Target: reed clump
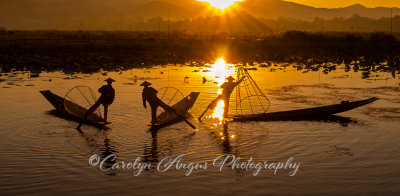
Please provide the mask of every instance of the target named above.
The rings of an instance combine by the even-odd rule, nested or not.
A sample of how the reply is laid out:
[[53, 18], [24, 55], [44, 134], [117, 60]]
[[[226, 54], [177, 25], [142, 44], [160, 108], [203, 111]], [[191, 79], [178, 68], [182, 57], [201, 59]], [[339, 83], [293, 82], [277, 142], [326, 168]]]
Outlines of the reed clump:
[[396, 74], [400, 71], [400, 42], [391, 34], [377, 32], [373, 33], [354, 33], [326, 32], [322, 33], [294, 31], [270, 34], [232, 34], [224, 33], [203, 35], [179, 31], [166, 32], [106, 31], [20, 31], [0, 30], [0, 65], [4, 71], [13, 69], [20, 70], [62, 70], [66, 72], [95, 72], [101, 69], [110, 71], [152, 66], [172, 63], [177, 64], [202, 65], [213, 61], [223, 55], [228, 62], [235, 63], [245, 63], [268, 62], [272, 64], [290, 63], [298, 65], [298, 69], [306, 69], [314, 71], [320, 69], [335, 70], [326, 64], [344, 64], [347, 69], [357, 70], [384, 71]]

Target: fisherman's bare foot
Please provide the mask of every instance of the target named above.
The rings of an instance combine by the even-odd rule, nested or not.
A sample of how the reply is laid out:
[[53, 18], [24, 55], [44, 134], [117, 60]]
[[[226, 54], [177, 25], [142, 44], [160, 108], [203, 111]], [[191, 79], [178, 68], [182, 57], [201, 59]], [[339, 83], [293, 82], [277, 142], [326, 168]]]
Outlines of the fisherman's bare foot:
[[104, 124], [111, 124], [113, 122], [107, 121], [105, 121]]

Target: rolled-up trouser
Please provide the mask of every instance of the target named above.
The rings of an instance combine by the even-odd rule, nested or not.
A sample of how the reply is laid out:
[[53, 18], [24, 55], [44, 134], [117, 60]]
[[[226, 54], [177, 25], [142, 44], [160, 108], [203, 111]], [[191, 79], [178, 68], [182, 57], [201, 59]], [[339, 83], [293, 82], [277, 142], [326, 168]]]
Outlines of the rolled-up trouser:
[[218, 97], [211, 102], [208, 106], [209, 109], [214, 109], [217, 105], [220, 100], [222, 100], [222, 96], [220, 94]]
[[228, 117], [229, 104], [229, 100], [227, 101], [224, 100], [224, 110], [223, 117], [226, 118]]
[[224, 111], [223, 116], [224, 118], [228, 117], [229, 103], [229, 97], [223, 96], [224, 95], [220, 95], [210, 103], [208, 107], [210, 109], [214, 109], [217, 105], [220, 100], [223, 100], [224, 102]]

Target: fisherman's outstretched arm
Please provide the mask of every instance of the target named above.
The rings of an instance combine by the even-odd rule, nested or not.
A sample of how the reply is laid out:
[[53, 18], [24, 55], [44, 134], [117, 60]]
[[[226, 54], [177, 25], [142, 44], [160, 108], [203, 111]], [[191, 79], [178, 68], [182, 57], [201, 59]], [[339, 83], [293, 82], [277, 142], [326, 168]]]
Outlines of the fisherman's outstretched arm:
[[158, 95], [158, 91], [156, 89], [152, 88], [152, 89], [156, 95], [157, 93]]
[[243, 77], [238, 81], [235, 83], [235, 86], [239, 85], [245, 78], [245, 76]]

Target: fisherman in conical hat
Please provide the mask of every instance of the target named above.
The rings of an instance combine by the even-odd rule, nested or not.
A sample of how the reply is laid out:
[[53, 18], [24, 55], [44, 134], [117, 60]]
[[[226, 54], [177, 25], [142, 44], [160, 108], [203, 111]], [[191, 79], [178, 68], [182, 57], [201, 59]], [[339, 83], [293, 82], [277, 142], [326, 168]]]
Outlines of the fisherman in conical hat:
[[142, 86], [147, 87], [152, 85], [152, 84], [146, 81], [145, 81], [139, 86]]
[[216, 99], [211, 102], [207, 108], [199, 118], [200, 121], [202, 117], [205, 113], [206, 113], [208, 109], [214, 109], [219, 101], [222, 100], [224, 101], [224, 110], [223, 117], [226, 118], [228, 117], [229, 102], [230, 96], [236, 86], [240, 84], [245, 78], [246, 77], [241, 78], [239, 81], [235, 82], [232, 81], [236, 80], [231, 76], [227, 77], [229, 78], [225, 78], [229, 81], [224, 83], [219, 87], [223, 89], [222, 92], [223, 93], [216, 98]]
[[166, 111], [170, 113], [173, 113], [173, 109], [162, 101], [162, 100], [157, 97], [158, 90], [148, 86], [151, 86], [152, 84], [146, 81], [145, 81], [140, 85], [144, 87], [142, 94], [143, 106], [147, 109], [146, 101], [147, 102], [148, 102], [151, 108], [152, 121], [152, 125], [154, 125], [157, 123], [157, 119], [156, 117], [157, 113], [157, 109], [159, 106], [163, 108]]
[[[108, 110], [108, 106], [112, 104], [114, 100], [115, 96], [115, 90], [112, 86], [111, 83], [116, 81], [111, 78], [109, 78], [105, 80], [107, 83], [107, 85], [103, 85], [102, 87], [98, 89], [98, 92], [102, 94], [101, 95], [94, 105], [93, 104], [85, 114], [85, 119], [91, 114], [95, 111], [96, 111], [99, 106], [102, 105], [104, 106], [104, 123], [106, 124], [110, 124], [107, 120]], [[79, 130], [82, 124], [82, 123], [80, 123], [78, 127]]]

